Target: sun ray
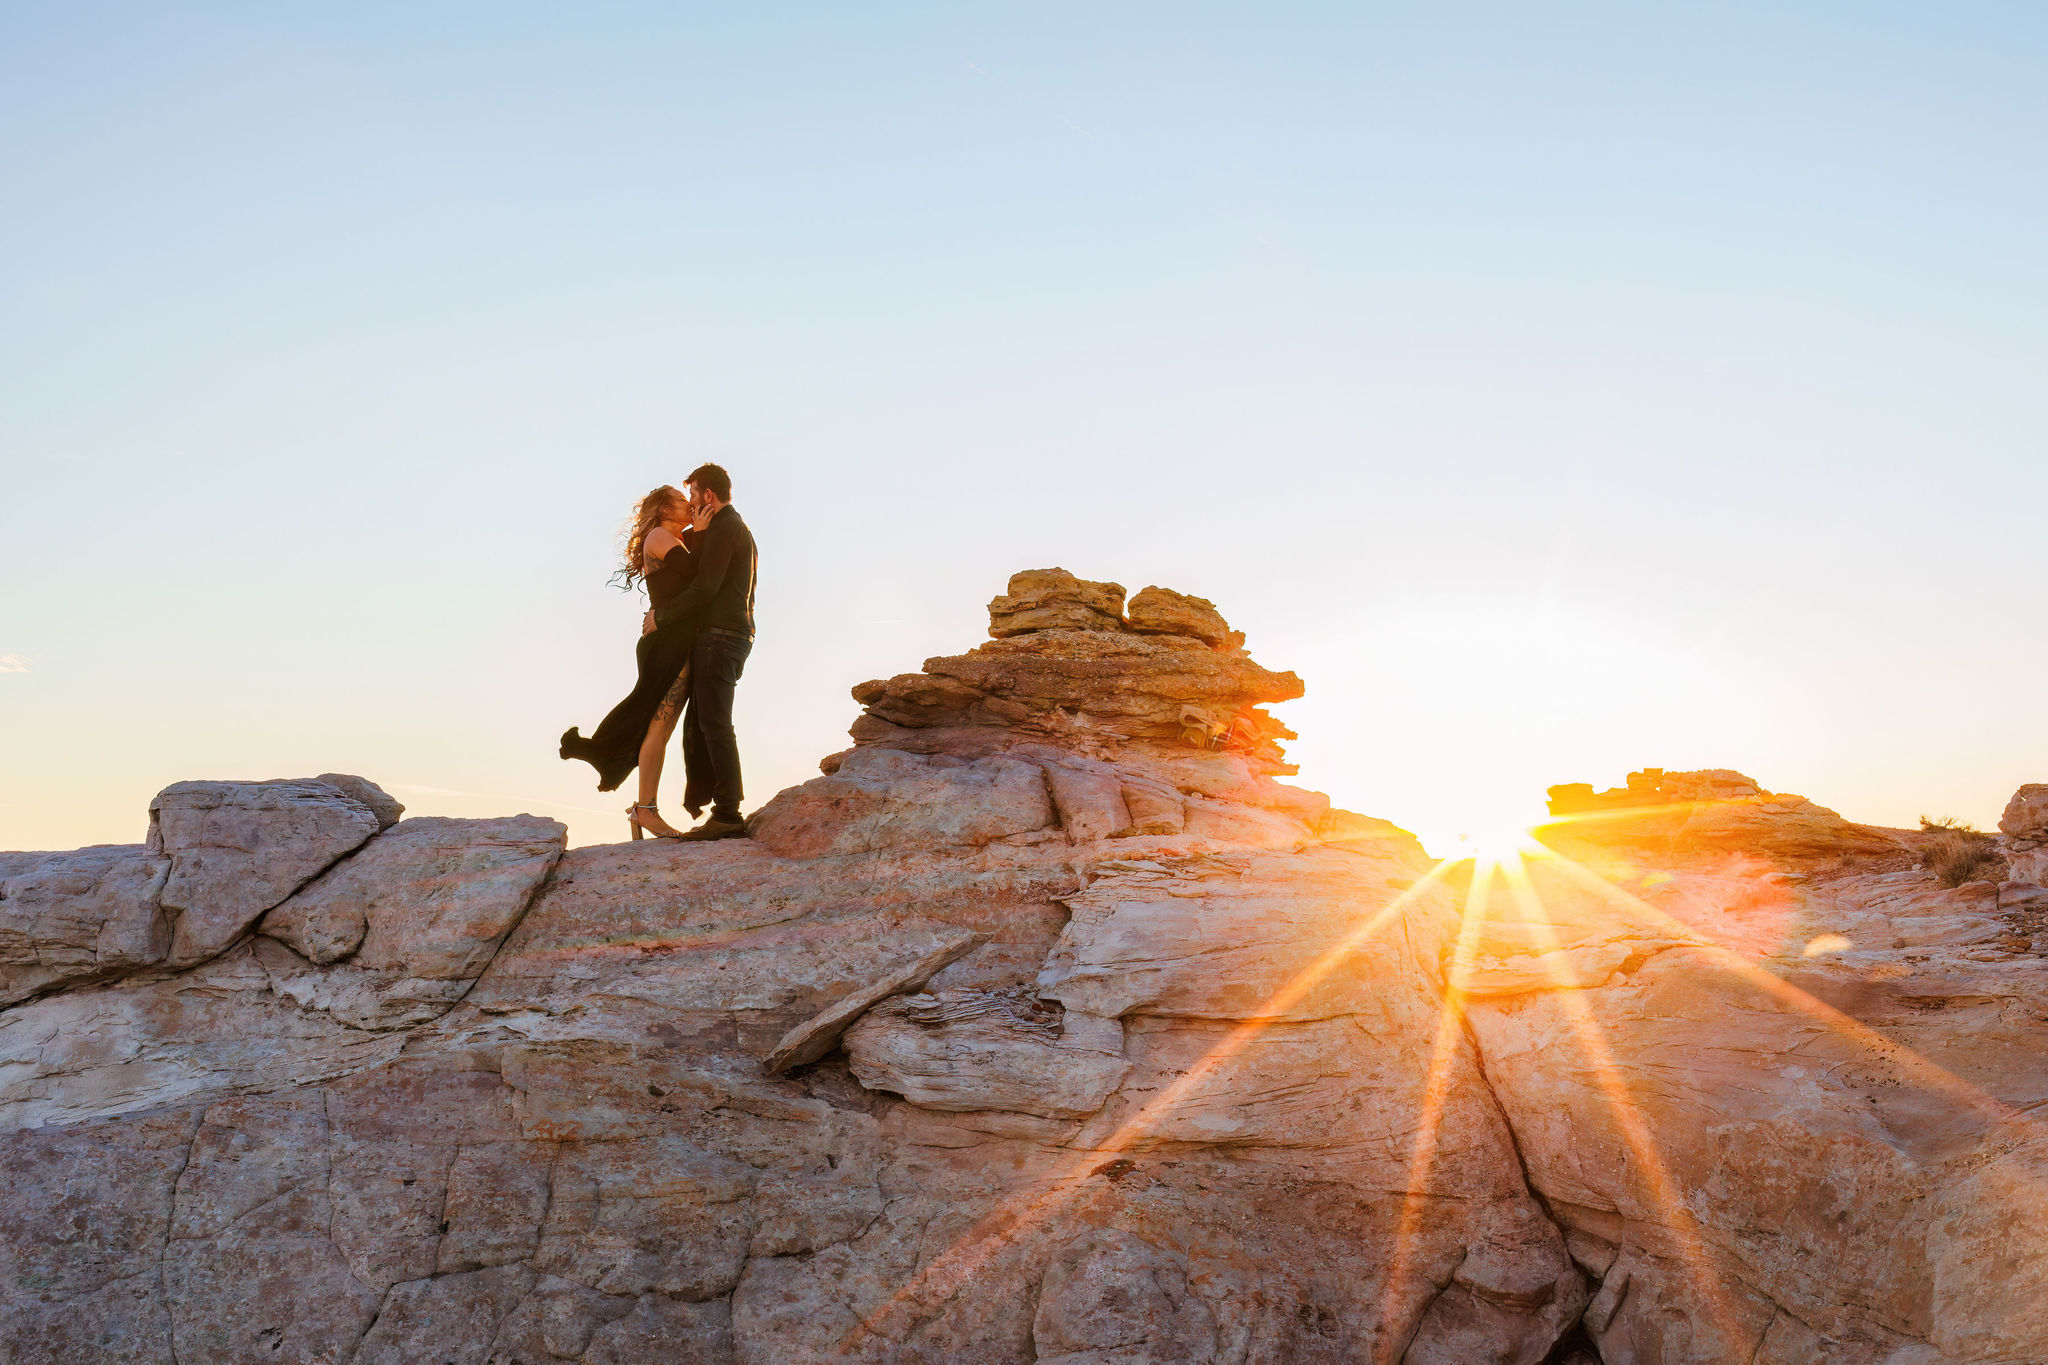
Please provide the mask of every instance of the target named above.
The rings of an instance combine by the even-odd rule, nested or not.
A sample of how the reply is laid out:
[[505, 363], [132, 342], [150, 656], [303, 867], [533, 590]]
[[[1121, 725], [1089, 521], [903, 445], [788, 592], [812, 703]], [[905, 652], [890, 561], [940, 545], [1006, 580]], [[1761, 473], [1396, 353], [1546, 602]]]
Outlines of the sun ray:
[[1537, 956], [1556, 989], [1549, 995], [1560, 1007], [1644, 1181], [1652, 1201], [1676, 1243], [1680, 1260], [1692, 1274], [1701, 1305], [1729, 1342], [1739, 1339], [1735, 1318], [1712, 1267], [1706, 1241], [1689, 1206], [1681, 1198], [1597, 1019], [1558, 939], [1556, 927], [1520, 856], [1502, 865], [1502, 875], [1527, 923], [1535, 926], [1543, 950]]
[[935, 1306], [953, 1297], [988, 1260], [1055, 1216], [1085, 1190], [1084, 1180], [1106, 1161], [1136, 1146], [1145, 1132], [1303, 997], [1353, 952], [1446, 876], [1458, 863], [1444, 858], [1364, 920], [1271, 995], [1253, 1016], [1240, 1024], [1098, 1144], [1077, 1151], [1071, 1159], [1041, 1181], [1037, 1191], [1010, 1196], [977, 1221], [976, 1225], [856, 1324], [840, 1342], [840, 1351], [848, 1355], [883, 1330], [896, 1310], [922, 1304]]
[[[1429, 1066], [1425, 1074], [1421, 1105], [1387, 1281], [1382, 1292], [1381, 1322], [1390, 1326], [1396, 1321], [1409, 1277], [1415, 1239], [1426, 1198], [1423, 1188], [1432, 1173], [1441, 1129], [1442, 1112], [1450, 1080], [1449, 1062], [1464, 1029], [1464, 999], [1471, 972], [1473, 943], [1485, 919], [1492, 878], [1493, 857], [1483, 853], [1473, 859], [1473, 871], [1439, 1007]], [[1382, 1339], [1391, 1363], [1396, 1339], [1391, 1332]]]
[[1902, 1066], [1926, 1084], [1995, 1122], [2041, 1127], [2041, 1120], [2015, 1109], [1915, 1051], [1846, 1014], [1723, 945], [1558, 851], [1545, 849], [1544, 860], [1630, 916], [1696, 944], [1726, 970], [1780, 1002], [1866, 1047], [1883, 1059]]

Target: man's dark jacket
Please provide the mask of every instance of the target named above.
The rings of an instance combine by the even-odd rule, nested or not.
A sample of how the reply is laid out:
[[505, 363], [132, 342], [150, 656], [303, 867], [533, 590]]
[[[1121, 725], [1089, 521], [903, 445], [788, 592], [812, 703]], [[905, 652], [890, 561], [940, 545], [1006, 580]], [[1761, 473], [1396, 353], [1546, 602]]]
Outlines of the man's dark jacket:
[[687, 588], [655, 613], [658, 628], [686, 622], [697, 629], [719, 629], [753, 637], [757, 554], [754, 538], [736, 510], [729, 504], [719, 510], [702, 532], [685, 531], [684, 541], [694, 563], [694, 575]]

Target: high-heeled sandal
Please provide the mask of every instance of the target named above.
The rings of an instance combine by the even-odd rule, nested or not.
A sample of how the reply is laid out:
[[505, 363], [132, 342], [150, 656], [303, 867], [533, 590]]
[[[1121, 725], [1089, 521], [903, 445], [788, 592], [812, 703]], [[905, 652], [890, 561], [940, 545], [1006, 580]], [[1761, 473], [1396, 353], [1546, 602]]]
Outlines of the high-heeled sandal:
[[639, 841], [643, 836], [643, 832], [651, 834], [658, 839], [680, 840], [681, 832], [665, 834], [646, 829], [640, 822], [638, 813], [644, 811], [659, 815], [658, 805], [648, 803], [635, 803], [626, 809], [632, 840]]

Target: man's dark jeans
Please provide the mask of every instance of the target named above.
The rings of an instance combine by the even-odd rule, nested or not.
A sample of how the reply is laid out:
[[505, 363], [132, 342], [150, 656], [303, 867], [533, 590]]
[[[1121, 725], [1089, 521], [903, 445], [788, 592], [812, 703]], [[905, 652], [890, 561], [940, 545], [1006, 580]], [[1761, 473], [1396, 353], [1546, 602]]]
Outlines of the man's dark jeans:
[[686, 781], [684, 804], [693, 814], [709, 802], [714, 820], [738, 821], [743, 792], [740, 760], [732, 720], [734, 693], [752, 647], [751, 638], [732, 631], [709, 628], [702, 630], [692, 652], [689, 695], [683, 720]]

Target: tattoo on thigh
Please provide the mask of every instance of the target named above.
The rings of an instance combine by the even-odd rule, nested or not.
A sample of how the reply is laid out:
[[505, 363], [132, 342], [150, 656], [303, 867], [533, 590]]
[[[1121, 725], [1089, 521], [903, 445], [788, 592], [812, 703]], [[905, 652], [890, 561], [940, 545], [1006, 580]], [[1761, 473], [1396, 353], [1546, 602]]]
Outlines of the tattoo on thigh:
[[658, 724], [668, 725], [676, 721], [687, 699], [690, 670], [686, 664], [658, 706], [655, 719]]

